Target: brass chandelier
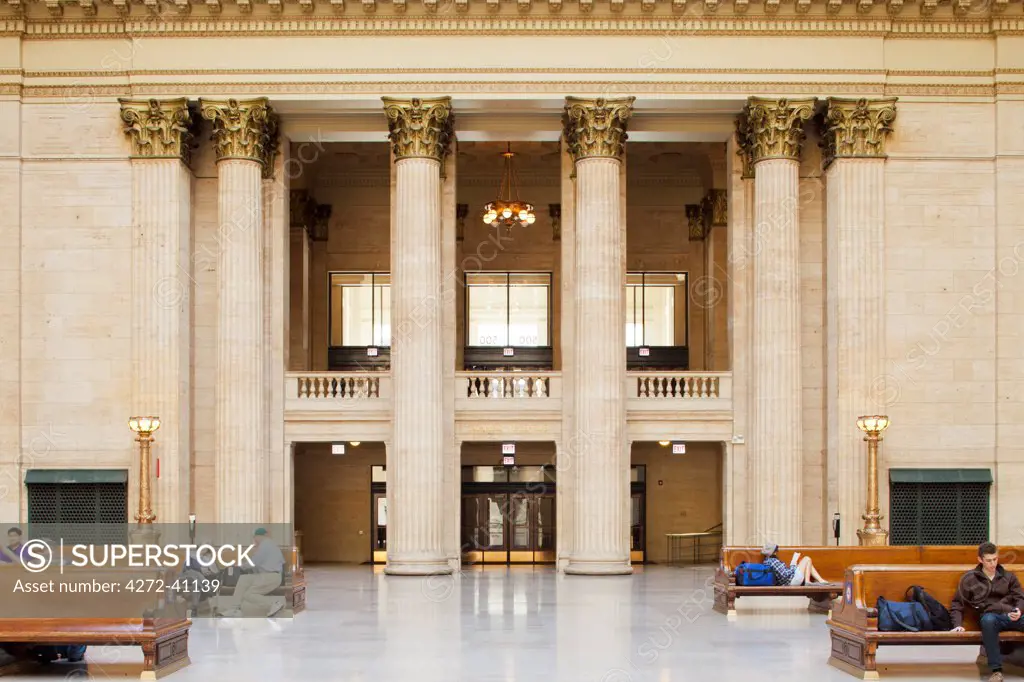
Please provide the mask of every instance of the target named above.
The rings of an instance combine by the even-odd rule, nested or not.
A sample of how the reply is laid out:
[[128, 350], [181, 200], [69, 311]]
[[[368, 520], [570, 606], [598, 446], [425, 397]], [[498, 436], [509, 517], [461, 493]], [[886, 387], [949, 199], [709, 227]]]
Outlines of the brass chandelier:
[[533, 205], [520, 200], [518, 190], [518, 184], [513, 165], [513, 158], [515, 154], [510, 151], [510, 143], [507, 143], [507, 149], [503, 156], [505, 160], [505, 165], [501, 181], [498, 190], [498, 198], [494, 201], [486, 204], [483, 219], [484, 223], [496, 228], [503, 226], [510, 229], [514, 227], [525, 227], [534, 223], [536, 219]]

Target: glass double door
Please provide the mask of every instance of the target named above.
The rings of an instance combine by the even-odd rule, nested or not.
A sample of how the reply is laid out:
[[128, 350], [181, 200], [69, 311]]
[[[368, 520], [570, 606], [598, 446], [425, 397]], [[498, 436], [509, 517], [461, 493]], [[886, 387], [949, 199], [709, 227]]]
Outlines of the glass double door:
[[503, 489], [487, 490], [464, 490], [462, 498], [462, 545], [464, 562], [481, 564], [550, 563], [555, 562], [555, 496], [553, 491], [517, 490], [502, 486]]

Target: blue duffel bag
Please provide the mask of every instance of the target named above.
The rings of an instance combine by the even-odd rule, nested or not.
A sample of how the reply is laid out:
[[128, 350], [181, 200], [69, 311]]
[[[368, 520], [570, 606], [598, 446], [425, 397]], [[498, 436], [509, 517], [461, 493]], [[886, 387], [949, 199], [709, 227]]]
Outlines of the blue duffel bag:
[[775, 584], [774, 575], [769, 567], [763, 564], [743, 562], [735, 569], [736, 583], [739, 586], [772, 586]]
[[895, 632], [904, 631], [909, 632], [930, 631], [934, 629], [928, 612], [920, 602], [899, 602], [891, 601], [879, 596], [876, 603], [878, 626], [878, 631], [885, 632]]

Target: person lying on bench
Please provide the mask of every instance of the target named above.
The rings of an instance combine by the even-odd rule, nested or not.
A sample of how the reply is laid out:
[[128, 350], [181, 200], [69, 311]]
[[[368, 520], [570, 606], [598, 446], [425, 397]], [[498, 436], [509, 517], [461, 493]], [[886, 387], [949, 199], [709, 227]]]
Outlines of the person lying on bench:
[[1003, 682], [1002, 661], [999, 639], [1000, 632], [1009, 630], [1024, 631], [1024, 622], [1021, 617], [1024, 606], [1024, 591], [1016, 575], [1000, 566], [998, 550], [994, 543], [986, 542], [978, 547], [978, 566], [962, 576], [951, 605], [950, 612], [953, 632], [963, 632], [963, 614], [965, 606], [970, 606], [981, 614], [980, 621], [983, 643], [988, 663], [992, 673], [988, 682]]
[[794, 565], [787, 566], [778, 557], [778, 544], [770, 543], [763, 546], [761, 551], [764, 556], [762, 563], [768, 566], [772, 572], [777, 585], [799, 586], [813, 584], [830, 584], [817, 571], [814, 567], [811, 558], [807, 556], [799, 557], [799, 554], [794, 555], [794, 559], [798, 559]]

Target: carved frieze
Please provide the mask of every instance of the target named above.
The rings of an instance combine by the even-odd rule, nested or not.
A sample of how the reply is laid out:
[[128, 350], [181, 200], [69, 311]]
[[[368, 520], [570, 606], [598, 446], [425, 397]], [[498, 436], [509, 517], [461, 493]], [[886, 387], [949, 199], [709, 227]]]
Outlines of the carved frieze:
[[575, 162], [586, 158], [599, 157], [620, 159], [623, 153], [627, 136], [627, 123], [632, 114], [632, 107], [635, 97], [611, 99], [600, 98], [592, 99], [567, 97], [563, 117], [563, 129], [569, 152]]
[[141, 100], [119, 99], [121, 106], [121, 118], [124, 124], [124, 132], [130, 137], [133, 158], [179, 158], [188, 165], [191, 161], [191, 156], [195, 140], [195, 128], [198, 121], [192, 116], [186, 97], [169, 100]]
[[874, 157], [884, 159], [886, 138], [892, 132], [896, 114], [896, 98], [877, 99], [873, 100], [862, 99], [828, 98], [822, 121], [822, 144], [826, 166], [838, 158]]
[[750, 97], [742, 115], [746, 117], [747, 135], [751, 150], [751, 162], [755, 165], [760, 161], [768, 159], [786, 159], [799, 160], [802, 143], [806, 136], [802, 126], [813, 115], [816, 99], [791, 100], [787, 99], [770, 99]]
[[200, 99], [200, 107], [203, 117], [213, 123], [213, 139], [217, 160], [234, 159], [253, 160], [266, 167], [269, 154], [276, 153], [276, 143], [277, 130], [276, 119], [266, 98], [244, 100], [216, 100]]
[[389, 138], [392, 144], [396, 161], [408, 158], [428, 158], [441, 162], [448, 152], [453, 133], [454, 114], [452, 110], [450, 97], [427, 99], [414, 98], [409, 100], [383, 97], [384, 109], [389, 129]]

